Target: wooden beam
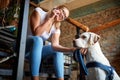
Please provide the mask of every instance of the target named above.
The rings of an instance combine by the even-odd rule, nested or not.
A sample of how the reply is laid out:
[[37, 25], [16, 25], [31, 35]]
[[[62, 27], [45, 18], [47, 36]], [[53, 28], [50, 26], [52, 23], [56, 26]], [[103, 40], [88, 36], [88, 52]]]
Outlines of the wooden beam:
[[86, 26], [75, 20], [69, 17], [69, 18], [66, 19], [67, 21], [76, 26], [80, 28], [84, 31], [87, 32], [85, 31], [89, 31], [89, 28]]
[[110, 22], [104, 24], [96, 27], [88, 31], [91, 32], [95, 32], [95, 33], [99, 31], [103, 30], [107, 28], [113, 27], [118, 24], [120, 24], [120, 19], [115, 19], [117, 20], [114, 20]]
[[31, 5], [34, 7], [38, 7], [37, 4], [33, 3], [35, 2], [30, 2], [30, 6]]
[[[90, 29], [86, 26], [75, 20], [71, 18], [68, 18], [65, 20], [73, 24], [77, 27], [82, 29], [82, 30], [86, 32], [87, 31]], [[32, 2], [30, 2], [31, 5], [35, 7], [37, 7], [37, 4], [36, 4]], [[43, 10], [48, 11], [48, 10], [42, 7], [41, 7]]]
[[[30, 2], [30, 6], [31, 5], [34, 7], [40, 7], [38, 5], [33, 2]], [[44, 11], [49, 11], [45, 8], [41, 7]]]

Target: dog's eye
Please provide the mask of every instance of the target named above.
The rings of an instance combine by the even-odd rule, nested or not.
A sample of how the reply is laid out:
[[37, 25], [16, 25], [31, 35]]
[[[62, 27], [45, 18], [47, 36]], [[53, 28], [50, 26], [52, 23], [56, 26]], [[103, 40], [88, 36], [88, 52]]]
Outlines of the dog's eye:
[[87, 37], [83, 35], [83, 36], [80, 37], [83, 39], [85, 39]]

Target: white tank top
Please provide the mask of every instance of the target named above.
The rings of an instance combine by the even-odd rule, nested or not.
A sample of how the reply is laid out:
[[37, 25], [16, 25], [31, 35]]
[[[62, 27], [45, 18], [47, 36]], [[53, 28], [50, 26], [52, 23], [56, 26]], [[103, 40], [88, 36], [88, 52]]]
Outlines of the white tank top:
[[[49, 33], [45, 31], [44, 31], [40, 37], [42, 37], [43, 40], [47, 40], [53, 33], [60, 33], [60, 29], [56, 29], [54, 25], [53, 24]], [[40, 7], [36, 7], [38, 8], [35, 8], [35, 12], [36, 10], [39, 14], [41, 18], [41, 19], [40, 22], [41, 20], [40, 24], [42, 24], [44, 21], [47, 14], [47, 12], [43, 11]]]

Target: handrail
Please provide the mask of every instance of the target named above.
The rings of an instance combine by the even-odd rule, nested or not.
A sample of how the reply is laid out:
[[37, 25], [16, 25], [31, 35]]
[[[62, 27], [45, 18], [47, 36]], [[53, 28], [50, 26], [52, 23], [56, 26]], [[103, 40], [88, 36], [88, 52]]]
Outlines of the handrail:
[[115, 20], [114, 20], [110, 22], [104, 24], [96, 27], [92, 29], [88, 30], [91, 32], [95, 32], [95, 33], [104, 29], [108, 28], [113, 27], [118, 24], [120, 24], [120, 18]]
[[[81, 28], [82, 30], [86, 32], [87, 31], [89, 31], [89, 28], [86, 26], [75, 20], [69, 17], [70, 18], [68, 18], [65, 20], [73, 24], [77, 27]], [[32, 2], [30, 2], [31, 5], [35, 7], [38, 7], [37, 4], [36, 4]], [[41, 7], [43, 10], [48, 11], [48, 10], [42, 7]]]
[[80, 28], [84, 31], [86, 32], [89, 31], [89, 28], [81, 23], [69, 17], [69, 18], [66, 19], [67, 21], [76, 26]]

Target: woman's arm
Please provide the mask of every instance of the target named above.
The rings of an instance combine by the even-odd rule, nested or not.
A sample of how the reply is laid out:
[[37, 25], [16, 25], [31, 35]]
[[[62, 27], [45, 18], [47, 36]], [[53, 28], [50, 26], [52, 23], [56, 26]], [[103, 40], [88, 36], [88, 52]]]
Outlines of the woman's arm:
[[77, 49], [74, 47], [70, 48], [66, 47], [60, 45], [59, 43], [60, 31], [59, 33], [60, 28], [57, 28], [58, 32], [53, 34], [51, 39], [52, 43], [52, 46], [54, 50], [64, 52], [73, 52], [73, 51]]
[[[59, 33], [60, 29], [60, 24], [55, 25], [57, 26], [57, 28], [58, 32], [53, 35], [52, 36], [52, 46], [54, 50], [62, 52], [73, 52], [77, 49], [79, 48], [75, 47], [70, 47], [72, 48], [65, 47], [60, 45], [59, 43], [60, 31]], [[80, 51], [82, 54], [86, 54], [87, 52], [87, 48], [81, 48]]]
[[52, 46], [54, 50], [62, 52], [72, 52], [77, 49], [73, 47], [74, 48], [70, 48], [62, 46], [59, 44], [59, 33], [55, 34], [52, 36]]
[[[54, 50], [62, 52], [73, 52], [77, 49], [79, 48], [75, 47], [72, 47], [70, 48], [62, 46], [59, 44], [59, 39], [60, 33], [57, 33], [53, 35], [52, 38], [52, 46]], [[80, 48], [80, 51], [82, 54], [86, 54], [87, 52], [87, 48]]]
[[33, 11], [33, 12], [30, 17], [30, 24], [33, 35], [40, 35], [45, 31], [51, 30], [50, 29], [50, 28], [53, 23], [53, 21], [55, 16], [54, 15], [48, 18], [46, 18], [46, 20], [42, 23], [44, 24], [40, 24], [41, 20], [40, 22], [40, 16], [38, 12], [37, 11]]

